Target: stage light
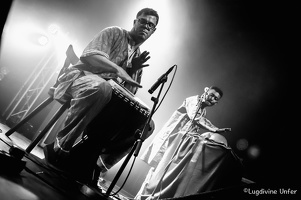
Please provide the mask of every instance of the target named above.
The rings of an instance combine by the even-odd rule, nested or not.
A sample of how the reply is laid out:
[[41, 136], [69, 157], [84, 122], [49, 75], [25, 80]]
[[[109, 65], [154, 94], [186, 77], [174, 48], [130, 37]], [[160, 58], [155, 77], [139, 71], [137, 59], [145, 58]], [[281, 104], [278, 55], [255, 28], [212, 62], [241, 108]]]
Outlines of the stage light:
[[248, 145], [248, 141], [246, 139], [242, 138], [238, 140], [236, 144], [237, 149], [242, 151], [247, 149], [249, 144]]
[[48, 30], [50, 34], [54, 35], [58, 34], [58, 33], [60, 30], [59, 26], [55, 24], [51, 24], [48, 28]]
[[248, 153], [249, 157], [254, 159], [258, 157], [260, 154], [260, 148], [256, 145], [251, 146], [248, 150]]
[[14, 48], [14, 46], [18, 46], [18, 51], [23, 51], [27, 53], [32, 55], [32, 54], [37, 52], [41, 52], [41, 48], [48, 50], [44, 47], [49, 46], [47, 45], [50, 41], [50, 38], [49, 38], [46, 30], [31, 21], [25, 21], [23, 22], [17, 23], [11, 24], [13, 23], [9, 23], [4, 36], [5, 40], [5, 41], [10, 43], [9, 47]]
[[[45, 33], [41, 32], [34, 32], [36, 33], [32, 33], [28, 34], [27, 38], [24, 38], [32, 45], [36, 45], [31, 47], [34, 48], [37, 46], [44, 46], [48, 44], [50, 40], [49, 39], [47, 35]], [[30, 47], [29, 44], [28, 47]]]
[[7, 75], [9, 72], [10, 71], [6, 68], [8, 67], [0, 66], [0, 81], [4, 79]]
[[38, 39], [38, 43], [42, 46], [44, 46], [48, 44], [49, 40], [47, 36], [43, 35], [41, 35]]

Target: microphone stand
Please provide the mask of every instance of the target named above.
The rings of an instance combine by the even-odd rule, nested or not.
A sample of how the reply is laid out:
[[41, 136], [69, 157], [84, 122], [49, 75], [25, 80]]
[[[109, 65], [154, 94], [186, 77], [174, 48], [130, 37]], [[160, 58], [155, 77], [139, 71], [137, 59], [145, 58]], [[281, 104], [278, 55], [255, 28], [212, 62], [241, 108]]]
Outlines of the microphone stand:
[[[151, 99], [154, 103], [151, 111], [145, 124], [144, 125], [142, 133], [140, 137], [135, 142], [130, 152], [125, 159], [117, 173], [114, 178], [105, 194], [106, 196], [110, 196], [110, 194], [117, 182], [125, 168], [129, 161], [132, 155], [134, 154], [135, 157], [137, 157], [141, 148], [142, 144], [146, 138], [147, 134], [149, 130], [149, 123], [150, 123], [156, 107], [159, 101], [159, 96], [160, 96], [164, 85], [167, 80], [167, 75], [164, 75], [163, 79], [162, 77], [161, 85], [160, 89], [156, 98], [154, 97], [151, 98]], [[138, 131], [142, 132], [138, 129], [137, 131]]]

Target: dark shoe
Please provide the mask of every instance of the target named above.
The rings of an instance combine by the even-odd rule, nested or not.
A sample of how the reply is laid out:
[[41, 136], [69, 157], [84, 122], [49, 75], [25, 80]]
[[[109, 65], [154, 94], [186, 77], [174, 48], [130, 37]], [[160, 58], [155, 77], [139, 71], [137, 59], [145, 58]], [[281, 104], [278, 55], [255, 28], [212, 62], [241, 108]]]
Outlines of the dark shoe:
[[45, 145], [43, 148], [44, 155], [45, 157], [44, 159], [47, 165], [56, 170], [61, 172], [64, 171], [64, 166], [63, 168], [62, 163], [58, 162], [59, 161], [58, 156], [54, 150], [54, 143], [52, 143]]
[[80, 192], [90, 199], [90, 198], [93, 199], [99, 199], [100, 196], [104, 196], [105, 192], [104, 194], [104, 191], [100, 188], [89, 185], [83, 185], [80, 190]]
[[46, 164], [51, 170], [55, 170], [57, 172], [62, 174], [68, 178], [75, 180], [83, 184], [88, 183], [92, 180], [91, 179], [90, 175], [84, 167], [85, 163], [78, 162], [77, 159], [76, 155], [71, 156], [71, 155], [60, 154], [60, 152], [55, 152], [54, 149], [54, 143], [53, 143], [46, 145], [43, 149], [45, 158], [44, 159]]

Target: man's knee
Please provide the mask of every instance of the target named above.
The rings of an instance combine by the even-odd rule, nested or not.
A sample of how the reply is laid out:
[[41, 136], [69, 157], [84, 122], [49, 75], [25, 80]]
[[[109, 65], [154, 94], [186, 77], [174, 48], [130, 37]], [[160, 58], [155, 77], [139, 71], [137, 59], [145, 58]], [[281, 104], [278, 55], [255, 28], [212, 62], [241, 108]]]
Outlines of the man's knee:
[[107, 99], [110, 100], [112, 95], [112, 87], [109, 82], [105, 81], [101, 81], [103, 82], [99, 82], [98, 87], [98, 89], [97, 94], [98, 92], [101, 97], [102, 95], [102, 97]]
[[74, 82], [71, 90], [73, 94], [72, 96], [75, 98], [82, 98], [95, 99], [93, 98], [102, 99], [106, 99], [111, 97], [112, 92], [112, 88], [109, 83], [109, 82], [102, 78], [96, 75], [90, 75], [88, 76], [84, 76]]

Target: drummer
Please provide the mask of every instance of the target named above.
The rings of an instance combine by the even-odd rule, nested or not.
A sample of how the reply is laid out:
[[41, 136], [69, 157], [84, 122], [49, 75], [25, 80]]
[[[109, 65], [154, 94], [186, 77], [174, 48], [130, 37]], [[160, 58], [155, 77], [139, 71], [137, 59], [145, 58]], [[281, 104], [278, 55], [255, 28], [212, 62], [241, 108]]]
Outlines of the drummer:
[[[96, 115], [100, 113], [110, 100], [112, 93], [112, 89], [110, 85], [107, 81], [113, 79], [117, 81], [134, 94], [137, 92], [137, 89], [143, 87], [140, 85], [143, 68], [149, 66], [146, 61], [150, 59], [149, 51], [140, 52], [140, 45], [148, 39], [155, 31], [159, 20], [159, 16], [157, 12], [150, 8], [144, 8], [137, 13], [132, 29], [128, 31], [120, 27], [114, 26], [105, 28], [98, 33], [85, 48], [77, 64], [70, 66], [64, 74], [59, 79], [59, 84], [54, 93], [54, 99], [61, 101], [66, 100], [71, 100], [70, 106], [63, 127], [57, 134], [54, 143], [49, 144], [44, 148], [45, 160], [61, 170], [67, 171], [70, 169], [64, 169], [64, 161], [70, 154], [74, 145], [80, 138], [85, 128], [93, 119]], [[106, 166], [103, 160], [96, 163]], [[150, 133], [152, 133], [154, 127], [152, 122]], [[109, 166], [104, 169], [108, 170]]]

